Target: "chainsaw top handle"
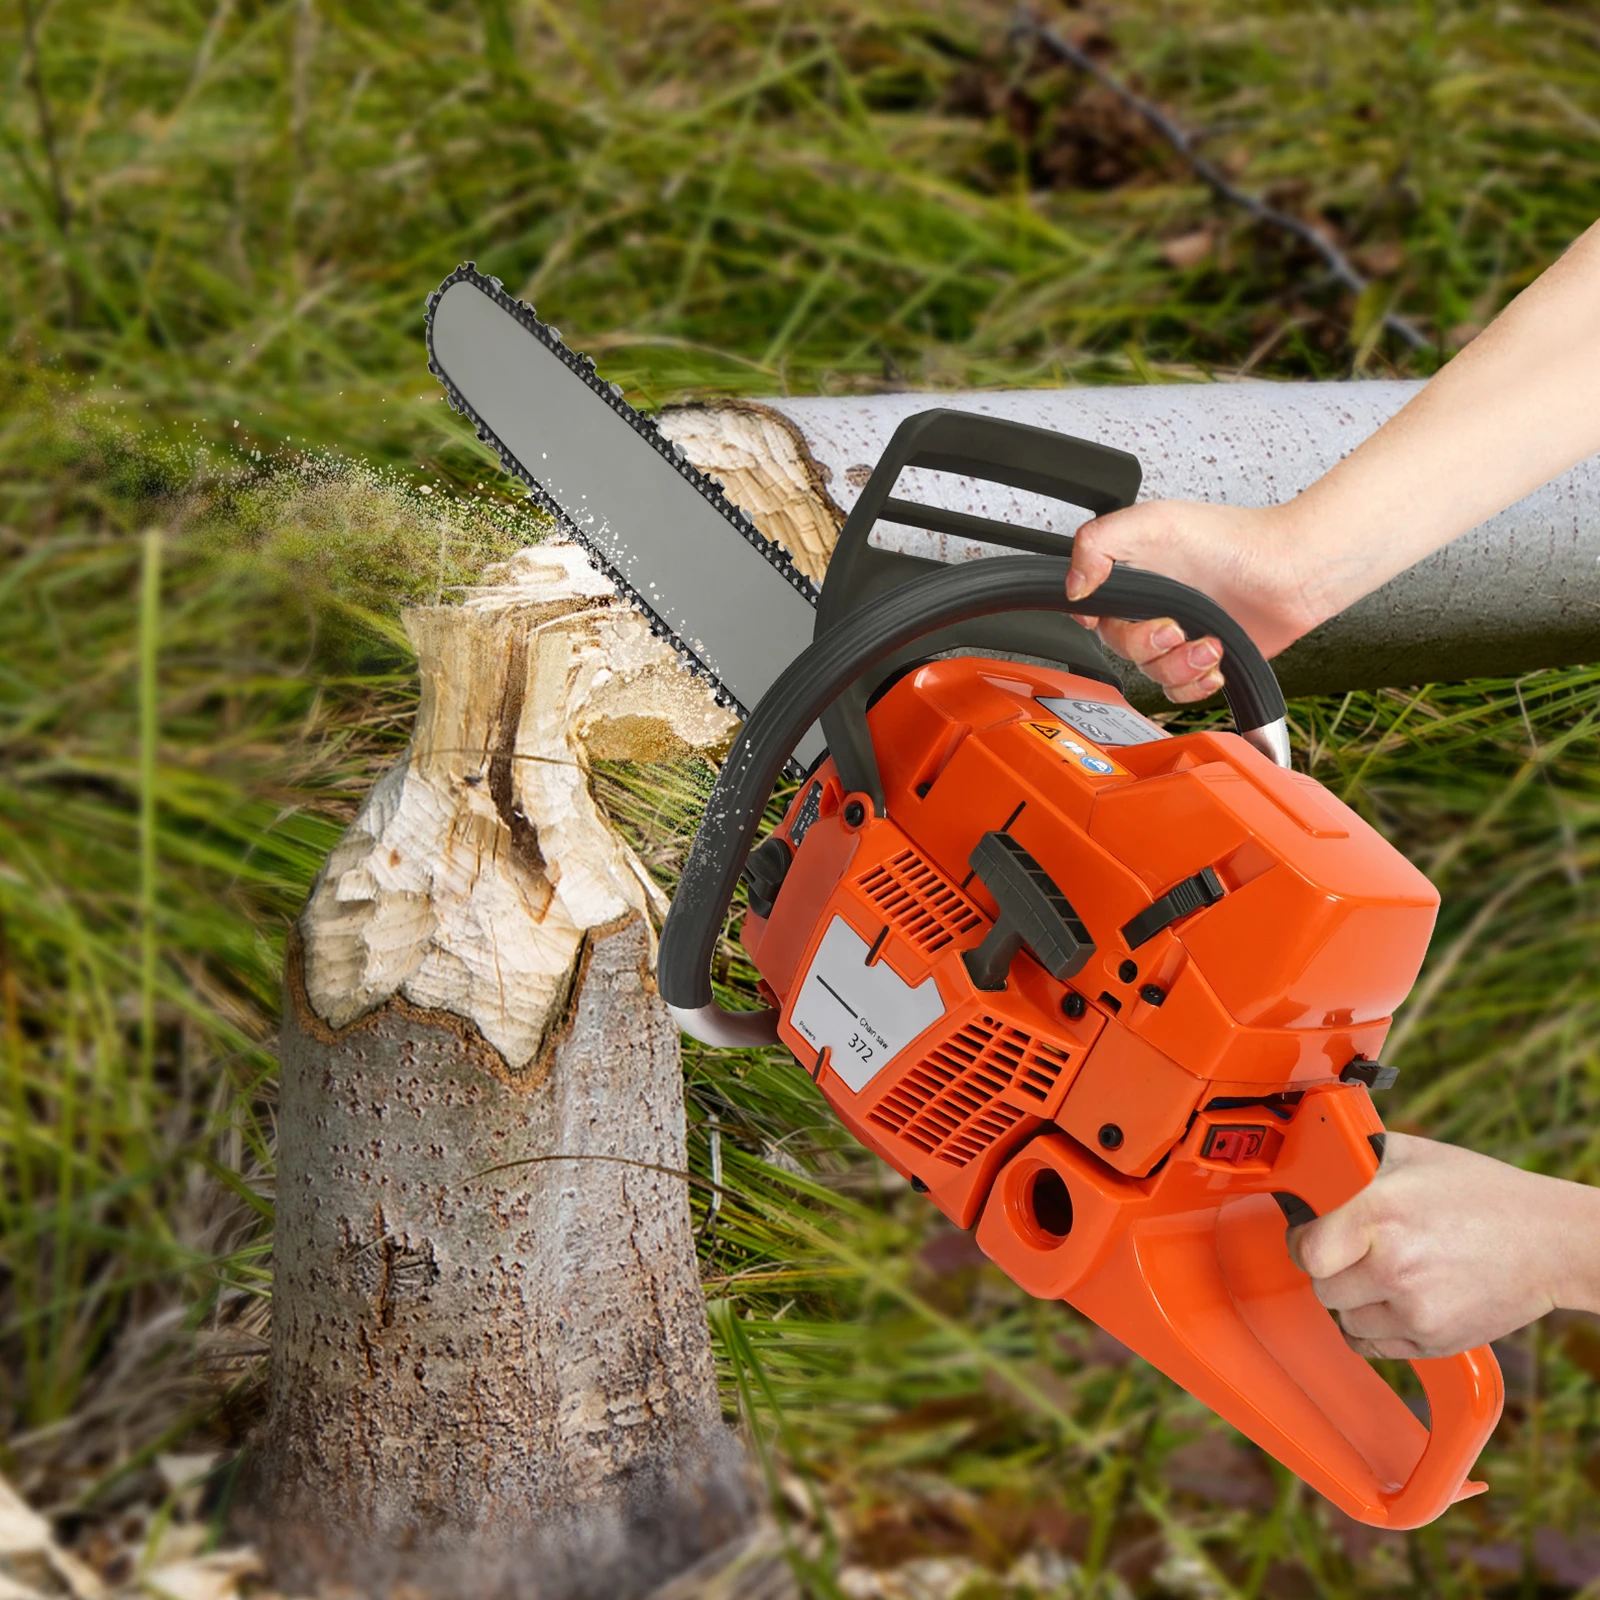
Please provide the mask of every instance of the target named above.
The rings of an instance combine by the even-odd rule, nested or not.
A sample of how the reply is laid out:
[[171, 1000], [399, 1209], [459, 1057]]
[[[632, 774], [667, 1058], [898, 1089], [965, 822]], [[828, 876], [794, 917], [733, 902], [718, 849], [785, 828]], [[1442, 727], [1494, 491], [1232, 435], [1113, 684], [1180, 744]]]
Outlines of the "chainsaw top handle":
[[1240, 734], [1280, 766], [1289, 765], [1285, 703], [1272, 669], [1245, 631], [1212, 600], [1184, 584], [1154, 573], [1119, 565], [1093, 595], [1075, 603], [1066, 597], [1067, 558], [1019, 554], [948, 567], [908, 582], [844, 617], [787, 666], [746, 722], [718, 777], [663, 929], [658, 960], [658, 987], [682, 1029], [706, 1043], [747, 1046], [777, 1043], [776, 1011], [725, 1012], [713, 999], [709, 968], [721, 928], [774, 783], [801, 736], [845, 688], [903, 647], [955, 623], [1008, 611], [1047, 610], [1143, 620], [1170, 616], [1195, 637], [1212, 634], [1222, 642], [1224, 688]]
[[[935, 407], [906, 417], [897, 427], [838, 534], [819, 598], [813, 637], [818, 639], [852, 613], [907, 582], [936, 571], [945, 563], [872, 544], [871, 537], [879, 523], [893, 523], [1034, 554], [1071, 557], [1074, 536], [895, 496], [906, 468], [957, 474], [975, 482], [1004, 485], [1100, 515], [1134, 504], [1143, 476], [1138, 457], [1106, 444], [984, 413]], [[875, 690], [918, 660], [951, 651], [969, 655], [1032, 658], [1061, 663], [1077, 674], [1115, 685], [1120, 682], [1096, 636], [1053, 608], [975, 616], [930, 635], [878, 662], [869, 673], [844, 686], [820, 719], [823, 738], [845, 790], [867, 795], [881, 814], [884, 800], [881, 777], [865, 716]]]

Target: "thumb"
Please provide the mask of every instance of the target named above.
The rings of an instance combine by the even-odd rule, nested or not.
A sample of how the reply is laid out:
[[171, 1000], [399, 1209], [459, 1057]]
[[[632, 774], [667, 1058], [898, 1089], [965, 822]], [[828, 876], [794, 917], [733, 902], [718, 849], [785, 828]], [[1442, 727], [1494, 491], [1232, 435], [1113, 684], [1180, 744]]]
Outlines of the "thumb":
[[1102, 518], [1096, 518], [1080, 527], [1075, 536], [1070, 570], [1066, 582], [1066, 595], [1069, 600], [1079, 600], [1094, 592], [1112, 573], [1113, 557], [1102, 548]]
[[1370, 1227], [1366, 1209], [1362, 1204], [1364, 1191], [1344, 1205], [1310, 1222], [1289, 1228], [1286, 1237], [1288, 1250], [1293, 1263], [1315, 1280], [1329, 1278], [1362, 1260], [1370, 1249]]

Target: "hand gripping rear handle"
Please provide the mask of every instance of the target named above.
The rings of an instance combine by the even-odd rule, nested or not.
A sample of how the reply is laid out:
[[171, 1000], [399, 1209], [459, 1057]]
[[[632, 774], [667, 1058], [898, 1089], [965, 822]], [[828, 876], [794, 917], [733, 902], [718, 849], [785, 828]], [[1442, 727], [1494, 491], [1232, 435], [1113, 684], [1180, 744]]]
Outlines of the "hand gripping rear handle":
[[718, 776], [662, 932], [658, 961], [659, 990], [684, 1030], [705, 1043], [747, 1046], [777, 1042], [775, 1011], [727, 1013], [711, 997], [710, 962], [743, 864], [751, 849], [773, 784], [801, 736], [844, 688], [902, 647], [955, 622], [1017, 610], [1079, 612], [1139, 620], [1170, 615], [1188, 629], [1220, 637], [1225, 691], [1240, 734], [1278, 764], [1288, 766], [1285, 702], [1272, 670], [1244, 629], [1206, 596], [1170, 578], [1132, 568], [1116, 568], [1094, 595], [1079, 603], [1066, 599], [1065, 580], [1070, 564], [1064, 557], [1019, 554], [941, 569], [902, 585], [838, 622], [789, 664], [746, 722]]
[[[1195, 1160], [1209, 1127], [1203, 1115], [1152, 1186], [1124, 1178], [1063, 1134], [1035, 1138], [1001, 1171], [978, 1226], [978, 1244], [1031, 1292], [1067, 1300], [1172, 1378], [1355, 1519], [1392, 1530], [1419, 1527], [1482, 1487], [1467, 1476], [1500, 1415], [1504, 1390], [1497, 1362], [1487, 1346], [1446, 1358], [1411, 1362], [1429, 1401], [1426, 1426], [1370, 1364], [1351, 1350], [1286, 1248], [1286, 1226], [1274, 1194], [1288, 1191], [1321, 1215], [1349, 1199], [1369, 1181], [1377, 1164], [1369, 1139], [1382, 1128], [1363, 1086], [1331, 1085], [1306, 1092], [1271, 1169], [1224, 1174]], [[1065, 1237], [1042, 1236], [1029, 1217], [1029, 1193], [1046, 1167], [1064, 1181], [1073, 1211]]]

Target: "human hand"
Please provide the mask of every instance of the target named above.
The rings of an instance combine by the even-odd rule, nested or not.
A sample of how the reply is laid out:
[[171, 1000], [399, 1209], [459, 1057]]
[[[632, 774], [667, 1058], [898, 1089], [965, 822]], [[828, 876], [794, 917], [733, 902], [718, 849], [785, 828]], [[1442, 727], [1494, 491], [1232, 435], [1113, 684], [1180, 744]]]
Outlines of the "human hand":
[[1594, 1310], [1600, 1269], [1600, 1190], [1527, 1172], [1460, 1147], [1390, 1132], [1379, 1172], [1370, 1185], [1343, 1206], [1287, 1233], [1291, 1258], [1311, 1276], [1316, 1296], [1337, 1316], [1348, 1343], [1363, 1356], [1417, 1359], [1452, 1354], [1490, 1342], [1559, 1307]]
[[[1114, 559], [1175, 578], [1209, 595], [1235, 618], [1270, 658], [1330, 614], [1316, 599], [1304, 540], [1295, 537], [1290, 507], [1244, 508], [1178, 500], [1144, 502], [1094, 519], [1077, 530], [1066, 594], [1073, 600], [1092, 594], [1110, 574]], [[1178, 704], [1203, 699], [1222, 686], [1220, 642], [1212, 636], [1189, 641], [1172, 618], [1135, 622], [1083, 616], [1079, 620], [1097, 629], [1108, 648], [1134, 662]]]

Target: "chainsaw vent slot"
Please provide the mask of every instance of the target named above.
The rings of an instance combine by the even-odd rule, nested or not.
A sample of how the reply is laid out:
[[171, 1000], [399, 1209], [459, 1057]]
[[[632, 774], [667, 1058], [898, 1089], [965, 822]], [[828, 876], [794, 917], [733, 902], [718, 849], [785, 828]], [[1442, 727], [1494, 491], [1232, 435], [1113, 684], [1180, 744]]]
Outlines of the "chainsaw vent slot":
[[1049, 1096], [1070, 1060], [1068, 1053], [1048, 1044], [1037, 1043], [1028, 1052], [1017, 1087], [1023, 1092], [1044, 1102]]
[[997, 1097], [1014, 1087], [1042, 1100], [1053, 1082], [1069, 1059], [1064, 1053], [1034, 1043], [1028, 1034], [984, 1016], [956, 1030], [896, 1084], [870, 1112], [868, 1120], [955, 1167], [965, 1166], [1022, 1119], [1027, 1113]]
[[975, 906], [914, 850], [907, 849], [863, 874], [857, 885], [899, 935], [929, 955], [949, 945], [955, 938], [979, 928], [984, 920]]

